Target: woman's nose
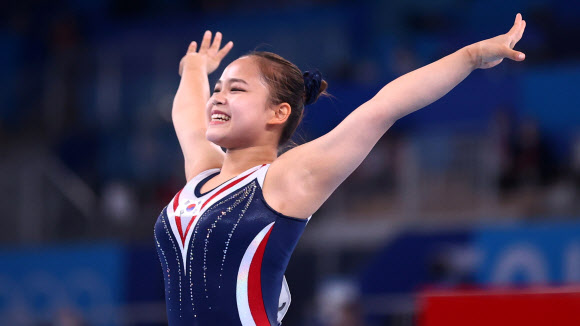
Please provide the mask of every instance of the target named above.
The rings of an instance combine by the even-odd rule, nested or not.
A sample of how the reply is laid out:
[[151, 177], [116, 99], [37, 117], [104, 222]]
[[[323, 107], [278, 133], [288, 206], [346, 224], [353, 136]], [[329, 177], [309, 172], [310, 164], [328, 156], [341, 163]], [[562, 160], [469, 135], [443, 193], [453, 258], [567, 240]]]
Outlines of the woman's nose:
[[222, 96], [218, 94], [214, 94], [212, 99], [212, 103], [213, 105], [224, 104], [225, 102], [225, 97]]

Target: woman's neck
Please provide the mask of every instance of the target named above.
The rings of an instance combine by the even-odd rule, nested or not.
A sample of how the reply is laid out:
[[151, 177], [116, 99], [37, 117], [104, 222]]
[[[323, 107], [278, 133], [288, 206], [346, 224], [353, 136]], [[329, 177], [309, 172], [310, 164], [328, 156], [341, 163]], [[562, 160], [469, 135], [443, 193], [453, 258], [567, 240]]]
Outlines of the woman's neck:
[[255, 166], [271, 163], [277, 158], [277, 150], [269, 146], [256, 146], [252, 147], [239, 149], [227, 149], [224, 161], [221, 169], [220, 174], [229, 177], [235, 176]]

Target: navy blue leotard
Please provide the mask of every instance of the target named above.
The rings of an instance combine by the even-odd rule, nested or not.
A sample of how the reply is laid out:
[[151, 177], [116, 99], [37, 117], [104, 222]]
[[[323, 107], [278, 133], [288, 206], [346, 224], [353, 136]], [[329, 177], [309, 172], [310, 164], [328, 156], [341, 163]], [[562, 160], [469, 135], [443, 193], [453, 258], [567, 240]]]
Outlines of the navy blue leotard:
[[189, 181], [185, 186], [162, 211], [155, 225], [154, 233], [157, 250], [163, 271], [168, 322], [170, 326], [185, 325], [191, 326], [250, 325], [262, 326], [279, 325], [290, 304], [290, 295], [284, 274], [291, 255], [310, 218], [302, 219], [286, 216], [274, 210], [265, 202], [262, 192], [262, 187], [269, 163], [249, 169], [205, 194], [199, 192], [203, 184], [220, 172], [219, 168], [204, 171]]

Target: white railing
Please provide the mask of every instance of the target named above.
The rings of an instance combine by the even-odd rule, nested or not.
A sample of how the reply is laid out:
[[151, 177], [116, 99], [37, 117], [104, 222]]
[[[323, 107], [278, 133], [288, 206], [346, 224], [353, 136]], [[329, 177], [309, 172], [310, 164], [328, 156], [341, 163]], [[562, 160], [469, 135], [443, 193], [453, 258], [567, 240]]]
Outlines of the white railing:
[[59, 233], [59, 223], [65, 214], [73, 214], [77, 218], [82, 218], [88, 229], [94, 224], [94, 219], [97, 214], [98, 204], [98, 199], [95, 193], [81, 178], [68, 168], [56, 157], [49, 152], [40, 147], [19, 146], [19, 148], [8, 152], [5, 159], [0, 162], [0, 188], [4, 195], [0, 197], [0, 204], [3, 208], [2, 217], [0, 221], [3, 242], [7, 241], [27, 243], [55, 239]]

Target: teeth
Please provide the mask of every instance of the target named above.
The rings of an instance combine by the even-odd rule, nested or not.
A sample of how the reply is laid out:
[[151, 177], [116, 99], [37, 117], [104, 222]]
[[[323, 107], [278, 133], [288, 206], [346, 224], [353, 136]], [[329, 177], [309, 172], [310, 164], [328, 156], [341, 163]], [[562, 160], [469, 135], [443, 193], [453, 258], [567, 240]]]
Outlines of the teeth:
[[212, 114], [211, 117], [212, 120], [217, 120], [226, 121], [230, 120], [230, 117], [224, 114]]

